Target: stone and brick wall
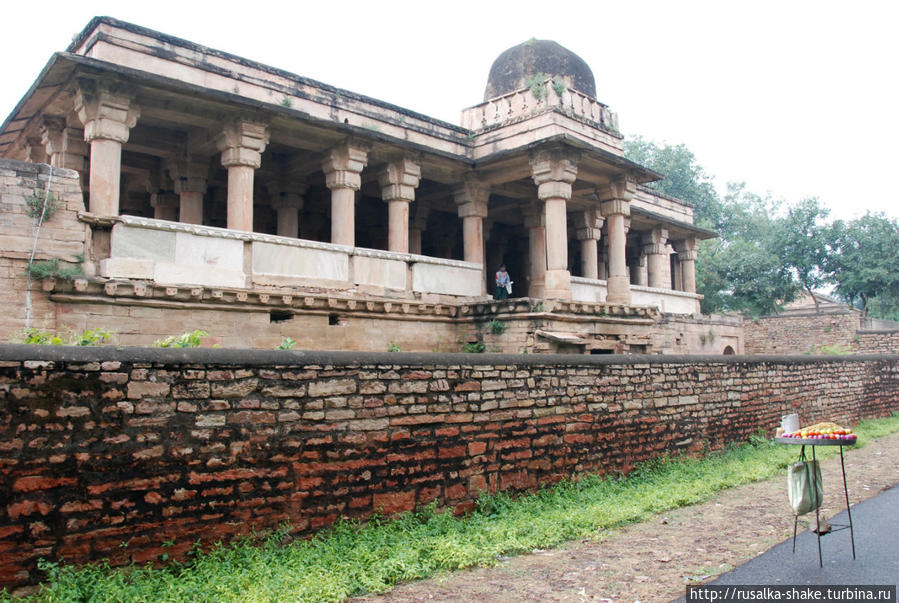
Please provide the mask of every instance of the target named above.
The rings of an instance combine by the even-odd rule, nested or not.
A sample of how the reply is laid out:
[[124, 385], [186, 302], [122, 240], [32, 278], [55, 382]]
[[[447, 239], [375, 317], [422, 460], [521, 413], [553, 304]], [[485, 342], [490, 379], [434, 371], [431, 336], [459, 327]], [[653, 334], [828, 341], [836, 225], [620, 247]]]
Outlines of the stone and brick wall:
[[746, 354], [798, 354], [819, 353], [822, 346], [839, 347], [848, 350], [852, 348], [854, 336], [859, 328], [859, 312], [846, 311], [834, 311], [818, 314], [813, 313], [787, 314], [744, 320], [744, 349]]
[[[77, 213], [85, 210], [78, 173], [72, 170], [53, 168], [51, 177], [49, 166], [45, 165], [0, 159], [0, 302], [5, 310], [0, 315], [0, 332], [5, 340], [11, 334], [24, 329], [26, 325], [26, 299], [27, 279], [25, 270], [34, 247], [36, 261], [58, 259], [73, 262], [84, 252], [86, 229], [77, 219]], [[42, 290], [40, 281], [32, 285], [30, 326], [53, 330], [57, 328], [56, 307]], [[57, 204], [58, 210], [41, 225], [36, 247], [34, 237], [34, 221], [27, 213], [28, 198], [44, 199], [49, 179], [51, 197]]]
[[617, 472], [664, 451], [685, 452], [745, 439], [761, 427], [771, 433], [785, 412], [799, 412], [805, 424], [826, 418], [847, 424], [899, 408], [899, 356], [805, 357], [611, 357], [512, 355], [431, 355], [124, 348], [76, 348], [0, 345], [0, 585], [10, 586], [37, 580], [36, 561], [40, 556], [78, 563], [110, 556], [112, 563], [154, 560], [161, 554], [182, 555], [199, 539], [207, 543], [288, 521], [302, 534], [333, 523], [339, 516], [364, 517], [378, 509], [390, 513], [433, 501], [464, 512], [481, 491], [528, 489], [582, 472]]

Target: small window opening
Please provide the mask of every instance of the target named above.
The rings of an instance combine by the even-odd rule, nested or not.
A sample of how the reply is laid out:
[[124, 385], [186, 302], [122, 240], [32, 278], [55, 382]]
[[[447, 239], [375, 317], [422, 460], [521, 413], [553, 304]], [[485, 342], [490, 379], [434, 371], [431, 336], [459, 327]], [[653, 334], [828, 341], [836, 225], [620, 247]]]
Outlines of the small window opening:
[[613, 350], [611, 349], [591, 349], [590, 352], [591, 355], [598, 355], [613, 354]]
[[329, 326], [335, 326], [340, 324], [339, 315], [335, 314], [329, 314], [328, 318], [328, 322]]
[[293, 319], [293, 313], [289, 311], [277, 310], [271, 310], [270, 313], [270, 323], [281, 323], [289, 321]]

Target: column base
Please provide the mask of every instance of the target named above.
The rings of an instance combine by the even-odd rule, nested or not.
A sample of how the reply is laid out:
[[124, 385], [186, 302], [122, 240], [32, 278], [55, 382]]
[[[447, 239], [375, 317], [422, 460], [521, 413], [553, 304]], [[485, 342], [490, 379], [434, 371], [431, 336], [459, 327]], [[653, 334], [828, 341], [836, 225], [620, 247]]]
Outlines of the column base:
[[627, 276], [613, 276], [608, 278], [607, 283], [607, 293], [606, 302], [617, 304], [631, 304], [630, 284]]
[[545, 273], [545, 282], [544, 297], [548, 299], [554, 299], [571, 300], [571, 289], [570, 272], [567, 270], [547, 270]]

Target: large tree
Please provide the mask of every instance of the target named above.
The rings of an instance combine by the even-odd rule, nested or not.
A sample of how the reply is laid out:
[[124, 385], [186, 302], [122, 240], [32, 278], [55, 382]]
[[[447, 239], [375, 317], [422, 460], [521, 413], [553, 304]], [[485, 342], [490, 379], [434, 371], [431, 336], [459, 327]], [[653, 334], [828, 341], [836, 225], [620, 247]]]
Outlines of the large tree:
[[811, 297], [818, 310], [818, 300], [813, 293], [833, 281], [828, 272], [828, 263], [833, 251], [833, 229], [827, 221], [829, 210], [821, 205], [816, 198], [808, 198], [788, 207], [786, 216], [778, 220], [772, 248], [784, 266], [791, 271], [794, 279]]
[[896, 318], [899, 313], [899, 272], [896, 268], [895, 258], [899, 245], [899, 224], [884, 213], [870, 213], [849, 222], [836, 221], [832, 228], [833, 251], [828, 257], [827, 266], [837, 284], [837, 293], [851, 303], [855, 303], [868, 313], [883, 318]]

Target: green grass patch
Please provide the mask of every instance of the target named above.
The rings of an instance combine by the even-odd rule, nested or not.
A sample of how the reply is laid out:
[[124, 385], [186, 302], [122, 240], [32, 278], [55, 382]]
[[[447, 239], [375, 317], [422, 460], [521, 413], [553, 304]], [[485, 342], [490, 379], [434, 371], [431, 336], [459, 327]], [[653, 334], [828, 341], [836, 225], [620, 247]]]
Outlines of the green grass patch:
[[[375, 518], [366, 523], [344, 521], [308, 540], [289, 541], [287, 528], [259, 541], [219, 546], [208, 552], [195, 551], [187, 561], [156, 569], [144, 565], [115, 570], [104, 565], [80, 567], [44, 563], [49, 577], [32, 601], [335, 601], [366, 592], [384, 592], [397, 583], [427, 577], [439, 571], [496, 564], [503, 556], [552, 547], [573, 539], [599, 539], [603, 530], [650, 518], [655, 513], [705, 500], [721, 489], [765, 479], [780, 473], [798, 454], [796, 447], [778, 445], [761, 437], [702, 457], [663, 457], [644, 464], [626, 477], [589, 476], [517, 497], [501, 494], [481, 497], [473, 514], [459, 519], [432, 506], [391, 519]], [[856, 427], [860, 444], [899, 430], [899, 412], [889, 418], [865, 421]], [[834, 454], [836, 449], [821, 448], [818, 457]]]

